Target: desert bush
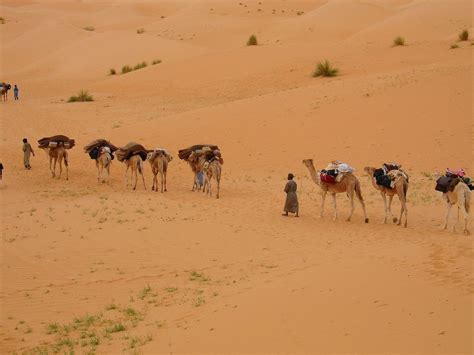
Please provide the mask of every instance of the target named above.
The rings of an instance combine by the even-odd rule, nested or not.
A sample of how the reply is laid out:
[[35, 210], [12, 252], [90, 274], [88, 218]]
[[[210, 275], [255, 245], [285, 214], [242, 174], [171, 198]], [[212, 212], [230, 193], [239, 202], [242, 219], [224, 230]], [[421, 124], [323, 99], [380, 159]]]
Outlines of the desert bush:
[[458, 36], [460, 41], [467, 41], [469, 38], [469, 34], [468, 30], [463, 30]]
[[128, 65], [126, 65], [122, 67], [121, 73], [124, 74], [128, 73], [129, 72], [133, 71], [133, 68]]
[[68, 100], [68, 102], [87, 102], [94, 101], [92, 96], [89, 94], [87, 90], [81, 90], [77, 96], [71, 96]]
[[326, 77], [332, 77], [337, 75], [339, 71], [337, 68], [333, 68], [327, 59], [323, 62], [319, 62], [317, 65], [316, 69], [313, 73], [313, 77], [319, 77], [321, 76]]
[[247, 42], [247, 46], [253, 46], [258, 45], [257, 39], [255, 35], [251, 35], [248, 40]]
[[87, 31], [93, 31], [96, 29], [92, 26], [85, 26], [83, 29]]
[[144, 28], [140, 28], [139, 29], [138, 28], [136, 32], [138, 33], [136, 34], [143, 34], [145, 32]]
[[146, 62], [142, 62], [137, 64], [133, 67], [133, 70], [137, 70], [143, 68], [147, 66], [147, 63]]
[[0, 24], [5, 24], [6, 22], [6, 20], [2, 17], [0, 17]]
[[397, 36], [393, 41], [393, 46], [404, 46], [405, 44], [405, 39], [403, 37], [399, 36]]
[[162, 61], [160, 59], [156, 59], [152, 61], [152, 65], [160, 64]]
[[116, 75], [116, 70], [113, 68], [112, 67], [109, 71], [109, 75]]
[[452, 49], [460, 48], [459, 47], [459, 45], [455, 44], [453, 44], [449, 47]]

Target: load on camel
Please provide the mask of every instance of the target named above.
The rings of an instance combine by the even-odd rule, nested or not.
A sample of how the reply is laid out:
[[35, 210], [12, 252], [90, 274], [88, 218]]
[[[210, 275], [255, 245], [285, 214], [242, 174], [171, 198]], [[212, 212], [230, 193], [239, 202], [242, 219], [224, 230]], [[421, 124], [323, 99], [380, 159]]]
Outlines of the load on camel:
[[111, 162], [114, 158], [113, 154], [118, 148], [114, 145], [108, 141], [104, 139], [98, 139], [91, 142], [84, 147], [84, 152], [89, 154], [91, 159], [95, 160], [98, 173], [98, 181], [106, 182], [105, 178], [103, 178], [104, 169], [107, 173], [107, 181], [110, 177], [110, 166]]
[[[464, 219], [464, 224], [463, 233], [467, 235], [470, 233], [467, 227], [468, 220], [468, 216], [470, 212], [470, 206], [471, 192], [474, 188], [470, 178], [466, 177], [463, 169], [447, 169], [445, 174], [437, 179], [436, 183], [435, 190], [443, 193], [443, 198], [446, 203], [447, 210], [443, 229], [447, 229], [452, 206], [457, 204], [458, 208], [458, 220], [459, 218], [459, 212], [462, 211]], [[452, 229], [453, 233], [455, 230], [455, 224], [453, 224]]]
[[[128, 170], [131, 169], [131, 182], [133, 186], [133, 190], [137, 189], [136, 188], [138, 177], [138, 173], [140, 173], [142, 177], [143, 184], [146, 191], [146, 187], [143, 170], [143, 163], [147, 158], [149, 151], [142, 145], [135, 142], [131, 142], [126, 145], [117, 149], [116, 153], [117, 159], [122, 162], [126, 165], [125, 180], [128, 187]], [[133, 177], [135, 174], [135, 182], [133, 185]]]
[[334, 214], [334, 220], [336, 220], [338, 216], [336, 202], [336, 194], [341, 193], [346, 193], [349, 198], [351, 205], [351, 209], [347, 221], [351, 220], [355, 208], [354, 203], [354, 194], [356, 195], [363, 209], [365, 223], [369, 222], [367, 216], [364, 202], [361, 191], [360, 183], [356, 176], [353, 173], [353, 168], [346, 164], [338, 161], [333, 161], [324, 169], [318, 172], [314, 166], [313, 159], [306, 159], [302, 162], [308, 169], [313, 180], [322, 190], [322, 202], [320, 215], [321, 219], [323, 216], [325, 200], [327, 193], [331, 195], [333, 200]]
[[[398, 225], [401, 225], [402, 216], [405, 214], [405, 220], [404, 227], [407, 227], [407, 212], [406, 199], [409, 183], [409, 177], [407, 173], [403, 171], [400, 164], [390, 162], [392, 163], [384, 163], [381, 168], [365, 167], [364, 171], [368, 174], [375, 189], [381, 192], [381, 194], [384, 204], [384, 212], [385, 210], [384, 222], [386, 225], [389, 213], [394, 223], [398, 221]], [[400, 201], [401, 205], [400, 215], [399, 219], [393, 216], [391, 206], [394, 195], [397, 195]], [[389, 198], [388, 205], [386, 198], [387, 194]]]
[[205, 184], [205, 171], [208, 168], [211, 161], [216, 160], [222, 165], [223, 161], [218, 145], [200, 144], [183, 149], [179, 150], [178, 155], [179, 158], [188, 162], [194, 174], [193, 182], [193, 186], [192, 190], [200, 190]]
[[[68, 180], [68, 156], [67, 149], [72, 149], [75, 144], [75, 140], [63, 135], [56, 135], [56, 136], [41, 138], [43, 139], [38, 140], [38, 147], [45, 150], [49, 157], [50, 169], [53, 178], [56, 177], [56, 164], [59, 160], [59, 174], [58, 178], [62, 177], [61, 176], [62, 170], [62, 162], [64, 159], [64, 164], [66, 168], [66, 180]], [[54, 167], [52, 163], [54, 159]]]
[[157, 176], [159, 172], [161, 179], [161, 192], [167, 191], [167, 177], [168, 163], [173, 159], [170, 153], [166, 149], [160, 148], [155, 148], [152, 152], [148, 153], [148, 159], [150, 163], [152, 169], [153, 177], [152, 186], [152, 190], [158, 192], [158, 181]]

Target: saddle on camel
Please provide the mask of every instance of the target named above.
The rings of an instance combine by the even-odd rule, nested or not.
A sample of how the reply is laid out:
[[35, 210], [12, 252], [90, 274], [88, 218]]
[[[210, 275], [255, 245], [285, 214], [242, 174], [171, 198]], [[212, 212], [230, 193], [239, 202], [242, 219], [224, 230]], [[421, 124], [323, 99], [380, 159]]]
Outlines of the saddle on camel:
[[375, 170], [373, 174], [377, 185], [393, 189], [396, 181], [398, 177], [403, 176], [408, 182], [409, 178], [407, 173], [401, 169], [401, 165], [393, 162], [384, 163], [381, 168]]
[[56, 148], [62, 146], [67, 149], [72, 149], [75, 145], [75, 140], [68, 137], [64, 135], [54, 135], [56, 136], [42, 138], [42, 139], [38, 140], [38, 147], [42, 149], [52, 148]]
[[451, 169], [447, 168], [444, 176], [439, 177], [436, 182], [435, 190], [444, 193], [453, 192], [456, 186], [460, 183], [464, 183], [468, 186], [471, 191], [474, 187], [470, 178], [465, 176], [465, 171], [462, 169]]
[[114, 155], [112, 154], [119, 148], [114, 145], [108, 141], [104, 139], [98, 139], [89, 143], [88, 145], [84, 146], [84, 152], [89, 154], [90, 158], [94, 160], [99, 156], [100, 149], [104, 147], [105, 147], [109, 148], [112, 161], [114, 159]]
[[125, 160], [127, 160], [131, 157], [135, 155], [139, 155], [143, 162], [147, 159], [148, 154], [150, 151], [146, 149], [143, 145], [133, 142], [131, 142], [126, 145], [117, 149], [116, 152], [117, 159], [121, 162]]
[[320, 180], [325, 183], [332, 184], [337, 183], [335, 182], [340, 182], [344, 173], [351, 173], [355, 170], [350, 166], [337, 160], [330, 162], [326, 168], [320, 171]]
[[178, 151], [178, 156], [181, 160], [185, 160], [189, 162], [194, 162], [198, 161], [201, 157], [205, 157], [205, 161], [209, 163], [217, 159], [223, 165], [223, 159], [220, 151], [218, 145], [209, 145], [202, 144], [198, 145], [194, 145], [190, 147]]

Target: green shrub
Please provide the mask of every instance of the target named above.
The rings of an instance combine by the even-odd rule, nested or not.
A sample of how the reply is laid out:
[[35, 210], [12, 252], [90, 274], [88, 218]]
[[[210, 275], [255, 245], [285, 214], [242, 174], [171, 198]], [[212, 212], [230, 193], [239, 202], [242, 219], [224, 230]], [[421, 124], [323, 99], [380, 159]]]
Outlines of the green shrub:
[[247, 42], [247, 46], [253, 46], [258, 45], [257, 39], [255, 35], [251, 35], [248, 40]]
[[134, 70], [133, 69], [133, 68], [128, 65], [126, 65], [122, 67], [121, 73], [124, 74], [128, 73]]
[[460, 41], [467, 41], [469, 38], [469, 34], [468, 30], [463, 30], [458, 36]]
[[405, 44], [405, 39], [403, 37], [399, 36], [397, 36], [393, 41], [393, 46], [404, 46]]
[[332, 77], [337, 75], [339, 71], [337, 68], [333, 68], [327, 59], [323, 62], [319, 62], [317, 65], [316, 69], [313, 73], [313, 77], [319, 77], [321, 76], [326, 77]]
[[93, 31], [96, 29], [92, 26], [85, 26], [83, 29], [87, 31]]
[[160, 59], [157, 59], [152, 61], [152, 65], [159, 64], [162, 62]]
[[94, 101], [92, 96], [89, 94], [87, 90], [81, 90], [77, 96], [71, 96], [68, 100], [68, 102], [89, 102]]
[[109, 71], [109, 75], [116, 75], [116, 70], [113, 68], [112, 67]]
[[146, 62], [142, 62], [137, 64], [133, 67], [133, 70], [136, 70], [141, 69], [145, 67], [147, 67], [147, 63]]
[[142, 34], [146, 31], [142, 28], [138, 28], [140, 29], [137, 29], [136, 33], [137, 31], [137, 34]]

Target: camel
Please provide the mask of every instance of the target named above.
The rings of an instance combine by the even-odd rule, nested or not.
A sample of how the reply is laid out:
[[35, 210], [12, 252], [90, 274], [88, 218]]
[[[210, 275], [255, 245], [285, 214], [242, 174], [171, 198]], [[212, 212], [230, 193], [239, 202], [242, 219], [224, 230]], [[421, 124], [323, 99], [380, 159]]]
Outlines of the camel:
[[217, 187], [216, 198], [219, 199], [220, 185], [222, 167], [218, 159], [214, 159], [209, 162], [204, 164], [203, 169], [205, 178], [203, 192], [206, 192], [206, 186], [207, 188], [207, 194], [212, 198], [212, 179], [216, 179]]
[[[470, 211], [470, 196], [471, 192], [468, 186], [459, 178], [459, 183], [455, 187], [453, 191], [449, 191], [442, 194], [443, 198], [446, 202], [447, 210], [445, 221], [443, 228], [445, 231], [447, 228], [451, 210], [451, 207], [456, 204], [458, 205], [458, 220], [459, 218], [459, 210], [463, 211], [464, 219], [464, 226], [463, 233], [469, 236], [470, 232], [467, 227], [468, 220], [468, 216]], [[452, 231], [455, 232], [455, 224], [452, 225]]]
[[[399, 170], [393, 170], [389, 172], [397, 177], [396, 178], [393, 188], [385, 187], [377, 184], [374, 175], [376, 168], [372, 167], [365, 167], [364, 170], [370, 178], [372, 184], [376, 190], [380, 191], [384, 204], [384, 209], [385, 213], [384, 220], [384, 224], [387, 224], [387, 218], [389, 213], [392, 218], [394, 224], [398, 221], [398, 225], [401, 225], [402, 217], [405, 213], [405, 218], [404, 227], [407, 227], [407, 216], [406, 197], [409, 184], [406, 174], [398, 174]], [[398, 220], [393, 216], [392, 212], [391, 207], [392, 202], [395, 195], [397, 195], [400, 201], [401, 205], [400, 216]], [[387, 204], [387, 194], [389, 198], [388, 205]]]
[[206, 161], [206, 160], [205, 156], [200, 156], [199, 158], [195, 160], [189, 161], [188, 162], [194, 174], [192, 191], [200, 191], [202, 187], [203, 186], [199, 183], [198, 174], [203, 171], [203, 167]]
[[11, 85], [6, 83], [1, 83], [0, 88], [0, 94], [3, 99], [3, 101], [7, 101], [8, 96], [8, 92], [11, 88]]
[[148, 154], [148, 159], [150, 163], [152, 169], [153, 175], [152, 190], [158, 191], [158, 181], [157, 176], [159, 172], [161, 179], [161, 192], [167, 191], [167, 175], [168, 163], [172, 160], [172, 156], [168, 154], [161, 150], [157, 150]]
[[146, 191], [146, 187], [143, 170], [143, 162], [139, 154], [135, 154], [130, 157], [130, 158], [123, 161], [125, 163], [126, 167], [125, 177], [126, 185], [129, 186], [128, 181], [128, 171], [130, 168], [131, 172], [131, 182], [133, 185], [133, 177], [135, 174], [135, 182], [132, 190], [136, 190], [137, 183], [138, 177], [138, 173], [140, 173], [142, 177], [144, 188]]
[[112, 157], [111, 152], [109, 147], [104, 146], [99, 149], [99, 153], [96, 159], [95, 158], [98, 175], [98, 182], [102, 181], [104, 183], [106, 182], [105, 178], [102, 177], [104, 170], [107, 172], [107, 181], [109, 180], [110, 176], [110, 167], [112, 159]]
[[308, 169], [313, 180], [322, 190], [322, 202], [320, 216], [322, 219], [324, 210], [325, 199], [328, 192], [330, 193], [333, 199], [334, 215], [334, 220], [338, 218], [336, 202], [336, 194], [341, 193], [346, 193], [350, 200], [351, 204], [351, 209], [350, 214], [347, 219], [347, 222], [351, 220], [355, 208], [354, 201], [354, 191], [363, 209], [365, 223], [369, 222], [366, 212], [365, 205], [362, 195], [359, 181], [356, 176], [351, 173], [344, 173], [344, 174], [340, 182], [336, 182], [331, 184], [321, 181], [320, 177], [320, 173], [317, 172], [314, 166], [313, 159], [306, 159], [302, 162]]
[[[59, 173], [58, 180], [61, 176], [62, 172], [62, 163], [64, 159], [64, 163], [66, 170], [66, 180], [68, 180], [68, 154], [66, 148], [61, 144], [56, 147], [46, 148], [41, 149], [46, 149], [49, 157], [49, 164], [51, 173], [53, 178], [56, 177], [56, 165], [59, 160]], [[54, 165], [52, 164], [54, 160]]]

